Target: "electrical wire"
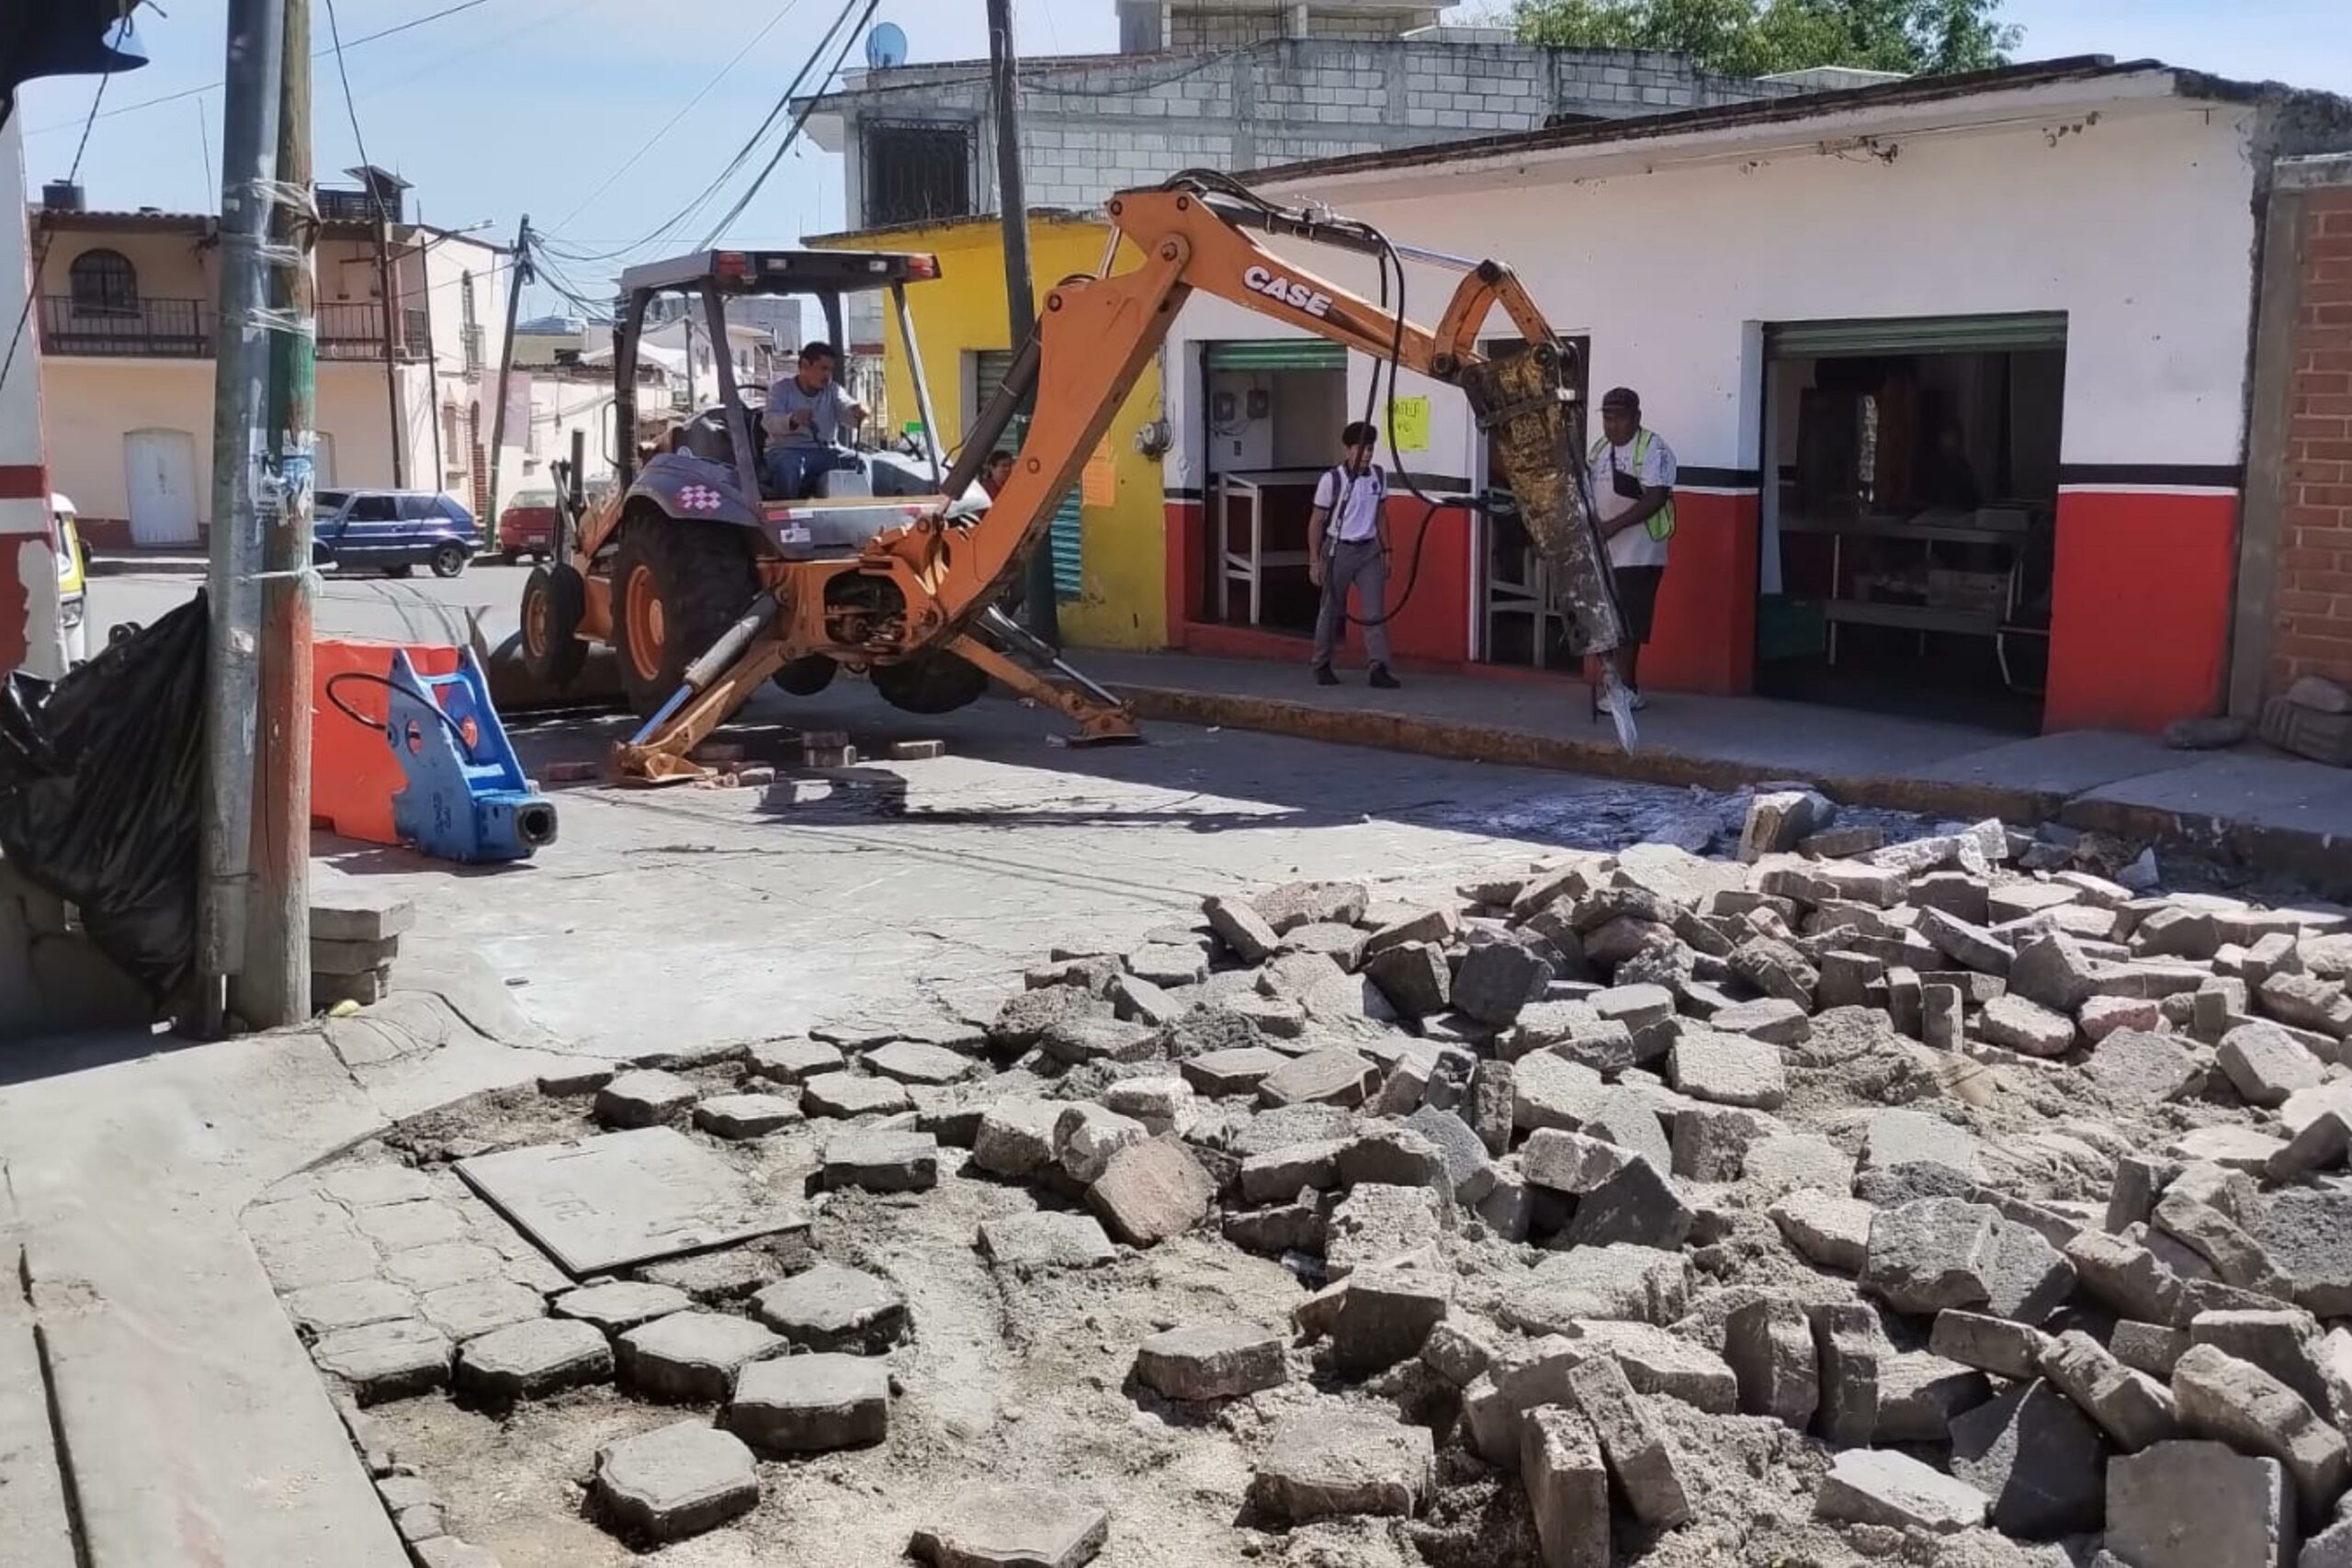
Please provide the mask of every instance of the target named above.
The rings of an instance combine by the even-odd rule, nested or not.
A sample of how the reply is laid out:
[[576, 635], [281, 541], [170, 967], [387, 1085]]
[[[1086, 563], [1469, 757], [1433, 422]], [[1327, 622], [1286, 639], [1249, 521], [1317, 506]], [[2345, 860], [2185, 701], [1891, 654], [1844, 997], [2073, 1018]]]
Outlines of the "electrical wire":
[[[707, 248], [734, 222], [768, 180], [786, 152], [795, 143], [819, 99], [814, 94], [805, 102], [766, 165], [733, 206], [699, 243], [698, 248]], [[870, 22], [879, 5], [879, 0], [867, 0], [858, 22], [847, 30], [831, 65], [820, 82], [820, 86], [837, 78], [855, 40], [856, 32]]]
[[[456, 3], [424, 16], [353, 39], [347, 47], [353, 48], [405, 32], [439, 19], [488, 4], [490, 0], [460, 0]], [[110, 118], [195, 96], [221, 88], [226, 84], [220, 81], [127, 104], [107, 111], [101, 118]], [[28, 138], [69, 128], [72, 122], [61, 122], [27, 131]], [[323, 48], [312, 53], [312, 60], [323, 59], [333, 51]]]
[[[365, 168], [375, 166], [368, 153], [357, 118], [345, 56], [345, 46], [341, 39], [334, 0], [326, 0], [326, 10], [330, 27], [331, 47], [342, 89], [348, 122], [353, 132], [361, 165]], [[379, 187], [371, 180], [368, 188], [380, 222], [389, 223], [390, 220]]]
[[[0, 387], [5, 385], [13, 367], [39, 293], [47, 256], [53, 243], [56, 230], [44, 224], [41, 242], [31, 264], [24, 305], [11, 333], [6, 355], [0, 358]], [[115, 57], [110, 50], [83, 123], [80, 136], [67, 177], [67, 184], [74, 183], [111, 77]]]

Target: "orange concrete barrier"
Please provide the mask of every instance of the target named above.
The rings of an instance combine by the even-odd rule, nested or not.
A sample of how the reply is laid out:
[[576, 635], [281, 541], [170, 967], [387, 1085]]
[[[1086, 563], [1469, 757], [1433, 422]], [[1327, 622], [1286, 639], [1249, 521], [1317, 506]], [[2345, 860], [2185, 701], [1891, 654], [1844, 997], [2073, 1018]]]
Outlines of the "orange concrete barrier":
[[402, 647], [421, 676], [448, 675], [458, 670], [460, 653], [455, 647], [402, 644], [362, 638], [318, 637], [313, 644], [311, 825], [358, 840], [390, 844], [401, 841], [393, 828], [392, 796], [407, 786], [405, 774], [382, 732], [389, 694], [385, 687], [369, 681], [345, 681], [335, 688], [340, 703], [369, 719], [372, 727], [362, 726], [327, 699], [327, 682], [340, 673], [359, 672], [382, 678], [389, 674], [393, 649]]

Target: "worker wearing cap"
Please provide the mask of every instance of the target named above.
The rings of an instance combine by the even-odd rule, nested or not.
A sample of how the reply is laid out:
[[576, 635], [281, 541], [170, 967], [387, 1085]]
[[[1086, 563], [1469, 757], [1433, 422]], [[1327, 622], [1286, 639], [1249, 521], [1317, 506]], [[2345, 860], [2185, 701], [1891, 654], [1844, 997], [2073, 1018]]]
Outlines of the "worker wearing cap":
[[1592, 446], [1589, 460], [1591, 486], [1599, 530], [1605, 542], [1623, 624], [1620, 671], [1636, 709], [1646, 706], [1638, 682], [1638, 657], [1651, 632], [1655, 605], [1675, 525], [1672, 494], [1676, 478], [1676, 460], [1666, 442], [1643, 425], [1639, 395], [1628, 387], [1610, 389], [1601, 400], [1602, 437]]

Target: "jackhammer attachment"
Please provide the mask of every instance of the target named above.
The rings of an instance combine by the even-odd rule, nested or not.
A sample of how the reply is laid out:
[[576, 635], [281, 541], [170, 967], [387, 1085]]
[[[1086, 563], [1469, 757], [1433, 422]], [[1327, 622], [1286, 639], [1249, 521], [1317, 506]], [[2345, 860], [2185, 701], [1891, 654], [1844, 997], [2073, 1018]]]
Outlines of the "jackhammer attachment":
[[1563, 398], [1561, 350], [1552, 343], [1537, 343], [1520, 354], [1464, 366], [1458, 376], [1479, 427], [1491, 440], [1498, 468], [1517, 505], [1520, 518], [1546, 567], [1556, 607], [1570, 626], [1572, 651], [1601, 660], [1604, 699], [1624, 749], [1632, 750], [1636, 739], [1629, 693], [1621, 678], [1616, 652], [1623, 639], [1623, 622], [1590, 497], [1570, 403]]

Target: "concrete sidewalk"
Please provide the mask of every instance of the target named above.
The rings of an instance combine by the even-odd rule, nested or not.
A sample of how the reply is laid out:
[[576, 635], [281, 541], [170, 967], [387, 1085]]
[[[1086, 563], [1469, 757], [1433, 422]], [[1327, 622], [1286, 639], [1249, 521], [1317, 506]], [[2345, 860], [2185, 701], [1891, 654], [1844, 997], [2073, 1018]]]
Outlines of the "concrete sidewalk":
[[1952, 816], [1996, 815], [2018, 822], [2052, 820], [2159, 842], [2319, 886], [2334, 895], [2352, 894], [2352, 773], [2250, 745], [2229, 752], [2175, 751], [2154, 737], [2084, 730], [2028, 738], [1967, 725], [1765, 699], [1657, 694], [1642, 716], [1639, 749], [1622, 751], [1609, 723], [1589, 721], [1584, 687], [1571, 679], [1412, 675], [1401, 692], [1372, 692], [1353, 671], [1340, 687], [1316, 687], [1302, 664], [1088, 650], [1072, 656], [1085, 672], [1121, 692], [1144, 717], [1256, 730], [1457, 759], [1721, 789], [1768, 780], [1805, 779], [1841, 801]]

